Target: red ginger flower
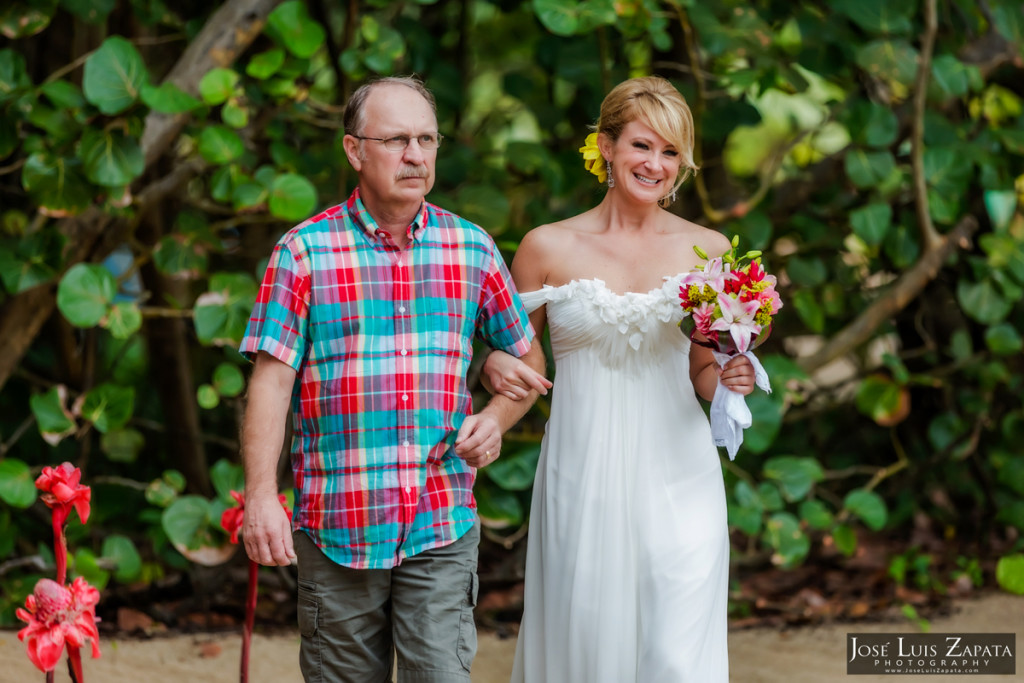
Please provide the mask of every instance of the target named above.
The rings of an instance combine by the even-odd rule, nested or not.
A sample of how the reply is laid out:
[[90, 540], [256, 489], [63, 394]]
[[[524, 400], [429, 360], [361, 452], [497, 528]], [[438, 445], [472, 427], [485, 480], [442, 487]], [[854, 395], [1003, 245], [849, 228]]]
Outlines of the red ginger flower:
[[53, 510], [54, 518], [58, 523], [63, 524], [69, 516], [72, 506], [76, 510], [83, 525], [87, 522], [90, 512], [91, 489], [87, 486], [80, 484], [81, 470], [66, 462], [55, 468], [47, 466], [43, 468], [41, 475], [35, 481], [36, 488], [44, 492], [41, 497], [45, 504]]
[[90, 641], [93, 659], [100, 656], [98, 631], [96, 624], [95, 608], [99, 600], [99, 591], [87, 583], [83, 577], [77, 577], [69, 589], [50, 579], [40, 579], [33, 592], [26, 600], [26, 609], [17, 608], [16, 616], [29, 624], [18, 633], [18, 639], [26, 642], [29, 659], [42, 671], [48, 672], [53, 670], [61, 657], [65, 646], [76, 651]]
[[[236, 545], [239, 541], [238, 535], [243, 525], [245, 501], [243, 493], [232, 490], [230, 493], [237, 503], [236, 507], [228, 508], [222, 513], [221, 522], [222, 528], [230, 534], [230, 542]], [[285, 510], [289, 520], [292, 518], [292, 512], [287, 506], [286, 496], [283, 494], [279, 494], [278, 499]]]

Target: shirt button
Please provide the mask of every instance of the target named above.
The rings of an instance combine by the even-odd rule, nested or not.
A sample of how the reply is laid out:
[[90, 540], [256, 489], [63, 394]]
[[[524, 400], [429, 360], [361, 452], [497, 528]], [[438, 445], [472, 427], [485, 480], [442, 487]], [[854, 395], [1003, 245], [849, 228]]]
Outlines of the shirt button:
[[411, 493], [411, 487], [406, 487], [405, 490], [406, 493]]
[[401, 351], [401, 355], [405, 356], [408, 355], [408, 351], [406, 349], [402, 349]]
[[399, 310], [400, 313], [404, 313], [406, 310], [407, 309], [403, 306], [400, 306], [398, 310]]
[[411, 443], [407, 440], [406, 439], [403, 443], [403, 446], [408, 447], [410, 444]]
[[402, 398], [403, 401], [407, 401], [408, 400], [408, 396], [407, 394], [403, 394], [401, 398]]

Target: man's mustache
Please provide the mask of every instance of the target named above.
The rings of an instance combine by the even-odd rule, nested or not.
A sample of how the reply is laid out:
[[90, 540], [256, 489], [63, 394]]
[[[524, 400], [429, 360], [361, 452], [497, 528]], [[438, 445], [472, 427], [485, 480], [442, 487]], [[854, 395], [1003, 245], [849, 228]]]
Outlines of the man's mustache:
[[396, 180], [399, 180], [409, 178], [422, 178], [426, 179], [428, 177], [429, 173], [425, 166], [405, 166], [401, 168], [396, 176]]

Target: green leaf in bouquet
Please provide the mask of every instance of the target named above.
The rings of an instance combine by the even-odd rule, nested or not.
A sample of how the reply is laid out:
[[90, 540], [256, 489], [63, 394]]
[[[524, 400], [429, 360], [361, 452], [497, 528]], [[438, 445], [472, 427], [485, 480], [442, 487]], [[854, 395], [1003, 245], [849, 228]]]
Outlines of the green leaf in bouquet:
[[81, 174], [81, 163], [75, 158], [58, 157], [48, 153], [36, 152], [28, 157], [22, 170], [22, 184], [29, 195], [46, 215], [61, 217], [78, 214], [91, 204], [94, 197], [94, 191]]
[[131, 463], [136, 462], [139, 454], [145, 445], [145, 439], [142, 433], [132, 428], [112, 429], [101, 436], [101, 448], [109, 460], [114, 462]]
[[238, 396], [244, 390], [245, 384], [245, 380], [242, 372], [236, 364], [225, 362], [219, 364], [215, 369], [213, 375], [213, 385], [218, 393], [223, 396], [231, 397]]
[[[27, 464], [17, 458], [6, 458], [0, 461], [0, 500], [15, 508], [24, 509], [32, 505], [37, 496], [37, 491], [31, 471]], [[0, 558], [5, 554], [0, 553]]]
[[276, 177], [272, 184], [268, 204], [271, 214], [276, 217], [291, 221], [297, 221], [307, 218], [312, 215], [317, 203], [317, 192], [312, 183], [306, 177], [293, 173], [286, 173]]
[[219, 125], [205, 127], [199, 137], [198, 148], [202, 157], [211, 164], [224, 165], [240, 157], [244, 151], [244, 144], [236, 132], [227, 127]]
[[483, 470], [490, 479], [503, 489], [509, 491], [521, 491], [530, 489], [533, 484], [540, 453], [540, 445], [529, 447], [512, 454], [504, 455]]
[[128, 537], [118, 534], [111, 534], [104, 539], [101, 551], [101, 558], [115, 563], [114, 579], [122, 583], [128, 583], [138, 579], [142, 570], [142, 559], [133, 542]]
[[71, 413], [66, 406], [67, 398], [67, 389], [62, 384], [50, 388], [46, 393], [32, 395], [29, 401], [31, 409], [41, 434], [46, 442], [51, 445], [55, 445], [74, 432], [77, 426]]
[[267, 32], [290, 52], [297, 57], [306, 58], [311, 57], [325, 42], [326, 34], [322, 26], [308, 15], [306, 4], [298, 0], [289, 0], [281, 4], [270, 13], [267, 20]]
[[58, 287], [57, 305], [63, 315], [73, 326], [86, 328], [96, 326], [107, 313], [116, 293], [116, 282], [112, 274], [105, 267], [95, 264], [78, 263], [66, 272]]
[[824, 472], [820, 464], [816, 459], [811, 457], [777, 456], [766, 460], [763, 467], [763, 474], [767, 479], [776, 481], [785, 499], [792, 502], [802, 499], [809, 493], [814, 484], [824, 479]]
[[199, 85], [199, 93], [205, 103], [209, 105], [221, 105], [234, 95], [235, 89], [239, 81], [239, 74], [230, 68], [219, 67], [210, 70], [201, 79]]
[[883, 499], [876, 493], [863, 489], [857, 489], [848, 493], [844, 500], [844, 507], [863, 521], [867, 527], [877, 532], [885, 526], [888, 516], [887, 508]]
[[145, 63], [135, 47], [127, 40], [119, 36], [113, 36], [106, 39], [98, 50], [88, 57], [85, 63], [83, 78], [83, 91], [87, 100], [93, 104], [103, 113], [109, 115], [116, 115], [130, 108], [139, 97], [143, 85], [149, 81]]
[[11, 40], [33, 36], [44, 30], [50, 23], [57, 10], [58, 0], [6, 0], [0, 7], [0, 33]]
[[193, 111], [203, 106], [202, 101], [183, 91], [177, 86], [170, 82], [165, 82], [157, 86], [146, 83], [141, 90], [141, 100], [150, 108], [158, 112], [168, 114], [178, 114]]

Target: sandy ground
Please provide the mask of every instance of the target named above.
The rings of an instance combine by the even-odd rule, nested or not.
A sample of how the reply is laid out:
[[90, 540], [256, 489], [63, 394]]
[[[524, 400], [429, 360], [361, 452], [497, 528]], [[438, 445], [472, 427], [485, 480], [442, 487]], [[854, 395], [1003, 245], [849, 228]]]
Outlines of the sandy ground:
[[[952, 676], [948, 675], [846, 676], [846, 633], [851, 632], [916, 632], [908, 621], [894, 621], [885, 623], [871, 622], [833, 624], [782, 631], [760, 628], [730, 632], [731, 682], [736, 683], [826, 683], [831, 681], [909, 683], [916, 681], [935, 683], [946, 680], [1024, 680], [1024, 662], [1018, 655], [1015, 676]], [[86, 683], [228, 683], [238, 680], [239, 637], [221, 634], [160, 637], [149, 640], [104, 640], [102, 658], [84, 661]], [[1024, 598], [1001, 594], [989, 594], [979, 598], [957, 601], [951, 616], [931, 620], [932, 633], [1016, 633], [1017, 653], [1024, 633]], [[298, 635], [261, 636], [254, 637], [249, 683], [302, 683], [297, 667]], [[472, 678], [474, 683], [503, 683], [508, 680], [515, 646], [514, 638], [502, 640], [489, 633], [482, 633]], [[14, 631], [0, 631], [0, 683], [42, 682], [45, 677], [30, 664]], [[55, 683], [70, 683], [66, 673], [59, 672]]]

